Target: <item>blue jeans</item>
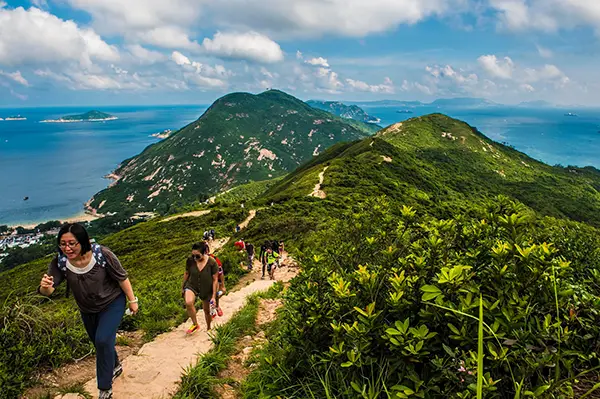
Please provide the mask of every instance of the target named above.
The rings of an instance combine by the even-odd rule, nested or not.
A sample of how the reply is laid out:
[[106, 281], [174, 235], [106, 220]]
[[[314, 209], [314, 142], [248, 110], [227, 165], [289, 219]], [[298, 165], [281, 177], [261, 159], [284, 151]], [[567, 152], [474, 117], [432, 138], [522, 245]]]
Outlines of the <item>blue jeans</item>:
[[121, 294], [101, 312], [97, 313], [81, 313], [83, 322], [88, 335], [96, 349], [96, 364], [98, 389], [103, 390], [108, 390], [112, 388], [113, 370], [119, 363], [115, 347], [116, 341], [116, 334], [124, 314], [126, 302], [124, 294]]

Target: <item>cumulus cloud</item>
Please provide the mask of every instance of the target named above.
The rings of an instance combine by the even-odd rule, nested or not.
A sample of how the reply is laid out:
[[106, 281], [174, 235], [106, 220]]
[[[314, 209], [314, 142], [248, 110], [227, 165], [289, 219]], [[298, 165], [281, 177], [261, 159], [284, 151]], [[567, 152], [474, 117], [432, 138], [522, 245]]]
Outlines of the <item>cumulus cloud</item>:
[[535, 92], [535, 88], [532, 85], [528, 84], [522, 84], [518, 87], [524, 92], [530, 93]]
[[489, 74], [493, 77], [503, 79], [512, 79], [513, 73], [515, 66], [513, 60], [509, 57], [504, 57], [501, 61], [494, 55], [485, 55], [480, 57], [479, 57], [478, 61], [481, 67]]
[[3, 76], [11, 80], [24, 86], [29, 86], [29, 82], [23, 77], [20, 71], [16, 71], [12, 73], [5, 72], [1, 70], [0, 71], [0, 76]]
[[202, 41], [202, 46], [205, 52], [209, 54], [224, 58], [239, 59], [252, 61], [262, 63], [275, 63], [284, 60], [284, 55], [280, 45], [275, 42], [265, 35], [252, 31], [245, 33], [225, 33], [217, 32], [212, 39], [206, 38]]
[[392, 30], [402, 24], [413, 24], [433, 16], [453, 13], [467, 6], [468, 1], [464, 0], [372, 0], [368, 2], [361, 0], [330, 0], [326, 1], [304, 0], [285, 1], [279, 0], [223, 0], [208, 3], [208, 7], [216, 17], [218, 23], [272, 32], [279, 36], [321, 36], [327, 34], [356, 37]]
[[426, 70], [436, 81], [440, 81], [446, 79], [458, 84], [463, 85], [473, 84], [478, 82], [478, 75], [473, 73], [464, 73], [464, 71], [459, 71], [455, 70], [452, 66], [446, 65], [442, 67], [437, 65], [435, 66], [427, 66]]
[[119, 53], [116, 47], [109, 45], [97, 34], [91, 29], [80, 28], [74, 21], [65, 21], [45, 11], [35, 8], [26, 9], [20, 7], [13, 9], [0, 8], [0, 64], [9, 65], [57, 63], [68, 61], [75, 61], [84, 64], [91, 64], [93, 60], [97, 60], [113, 62], [119, 60]]
[[550, 49], [537, 45], [537, 49], [540, 56], [544, 58], [552, 58], [554, 54], [553, 53]]
[[91, 15], [93, 25], [99, 32], [107, 34], [135, 35], [141, 32], [151, 31], [158, 28], [179, 26], [186, 28], [198, 20], [201, 14], [201, 7], [205, 0], [129, 0], [125, 1], [115, 0], [68, 0], [71, 6], [77, 9], [85, 11]]
[[163, 26], [138, 33], [136, 37], [140, 41], [159, 47], [169, 49], [175, 49], [200, 50], [200, 46], [196, 41], [192, 41], [184, 30], [176, 26]]
[[346, 80], [347, 85], [351, 88], [357, 91], [376, 93], [394, 94], [395, 90], [393, 82], [389, 77], [385, 77], [384, 82], [378, 85], [370, 85], [367, 83], [359, 80], [347, 79]]
[[137, 63], [146, 64], [153, 64], [164, 61], [168, 58], [162, 53], [156, 51], [150, 50], [138, 44], [133, 45], [126, 45], [125, 47]]
[[330, 67], [328, 60], [322, 57], [317, 57], [319, 58], [314, 58], [304, 61], [308, 64], [315, 66], [319, 66], [326, 67], [326, 68]]
[[573, 28], [580, 26], [590, 26], [598, 32], [600, 31], [600, 2], [587, 0], [490, 0], [490, 6], [497, 12], [501, 27], [515, 31], [529, 29], [545, 31], [556, 31], [560, 29]]
[[228, 70], [222, 65], [211, 66], [200, 62], [190, 60], [188, 57], [177, 51], [174, 51], [171, 56], [172, 61], [183, 68], [183, 76], [187, 82], [204, 88], [224, 88], [228, 86], [227, 79], [234, 75], [232, 72]]

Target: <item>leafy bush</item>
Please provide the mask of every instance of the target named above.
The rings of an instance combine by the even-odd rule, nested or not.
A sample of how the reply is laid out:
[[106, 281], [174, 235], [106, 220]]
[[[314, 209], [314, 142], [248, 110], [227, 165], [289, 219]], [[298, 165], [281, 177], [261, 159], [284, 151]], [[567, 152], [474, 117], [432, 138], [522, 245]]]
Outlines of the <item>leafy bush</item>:
[[397, 208], [383, 199], [369, 201], [333, 223], [329, 230], [314, 236], [313, 254], [302, 259], [304, 270], [293, 282], [287, 296], [279, 331], [272, 339], [259, 368], [249, 379], [244, 397], [329, 398], [472, 398], [476, 396], [478, 336], [478, 311], [481, 297], [484, 324], [483, 345], [484, 350], [483, 393], [486, 398], [514, 398], [517, 394], [535, 397], [572, 397], [570, 378], [599, 365], [597, 352], [600, 348], [600, 279], [597, 231], [574, 223], [545, 219], [537, 220], [534, 213], [521, 205], [501, 197], [471, 212], [473, 216], [456, 215], [451, 221], [421, 216], [411, 207]]

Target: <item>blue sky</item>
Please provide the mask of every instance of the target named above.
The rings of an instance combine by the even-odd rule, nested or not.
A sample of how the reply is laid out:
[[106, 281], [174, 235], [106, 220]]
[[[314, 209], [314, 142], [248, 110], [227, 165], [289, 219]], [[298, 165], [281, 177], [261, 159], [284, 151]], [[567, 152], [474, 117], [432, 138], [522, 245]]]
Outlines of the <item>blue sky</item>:
[[600, 1], [585, 0], [169, 0], [0, 0], [0, 107], [52, 105], [155, 104], [209, 103], [231, 91], [259, 92], [267, 88], [278, 88], [304, 99], [374, 100], [392, 99], [429, 101], [441, 97], [482, 97], [505, 103], [544, 100], [560, 104], [600, 105], [599, 66]]

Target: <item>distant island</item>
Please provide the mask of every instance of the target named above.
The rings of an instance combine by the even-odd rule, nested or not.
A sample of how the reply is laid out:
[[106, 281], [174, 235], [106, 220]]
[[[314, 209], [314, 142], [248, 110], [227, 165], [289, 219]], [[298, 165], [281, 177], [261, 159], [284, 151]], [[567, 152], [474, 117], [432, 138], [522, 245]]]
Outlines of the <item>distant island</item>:
[[115, 120], [118, 119], [117, 117], [112, 115], [97, 111], [90, 111], [83, 114], [64, 116], [56, 120], [44, 120], [40, 122], [45, 123], [63, 123], [86, 122], [95, 122]]
[[[15, 116], [12, 116], [5, 118], [4, 121], [23, 121], [28, 119], [19, 115]], [[0, 121], [4, 120], [1, 118], [0, 117]]]
[[579, 115], [569, 112], [567, 113], [565, 113], [564, 116], [571, 117], [576, 117]]
[[150, 136], [153, 137], [161, 139], [165, 139], [169, 137], [174, 133], [172, 130], [168, 129], [165, 130], [159, 133], [155, 133]]

